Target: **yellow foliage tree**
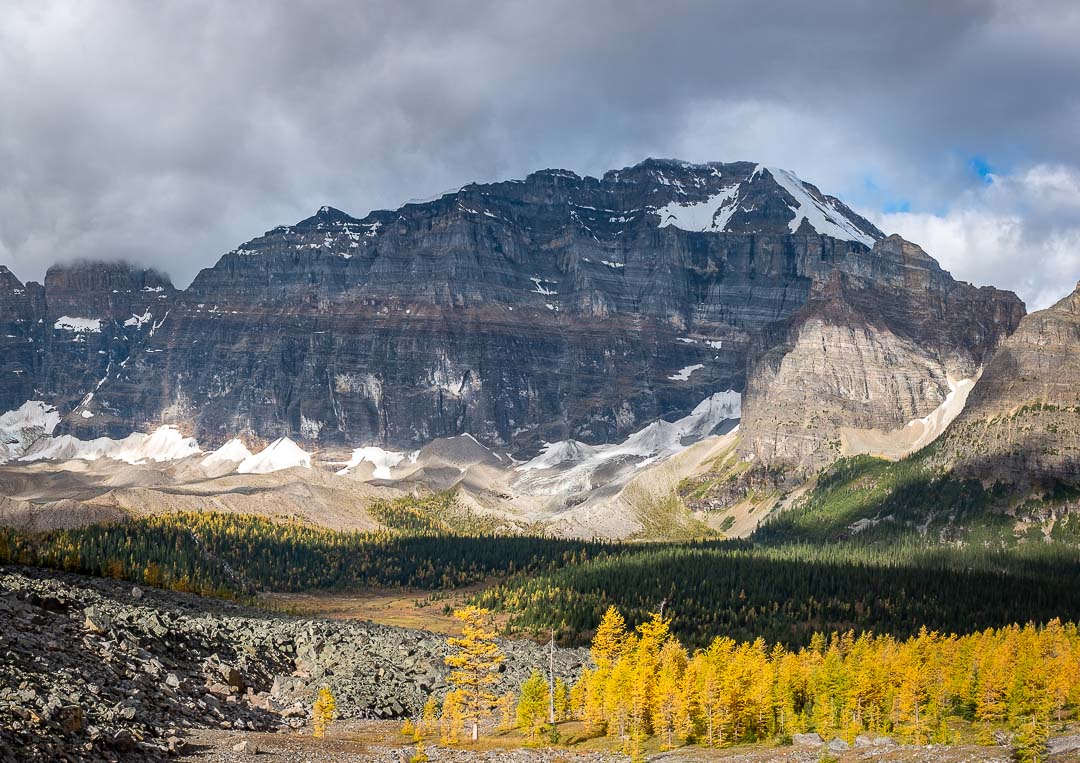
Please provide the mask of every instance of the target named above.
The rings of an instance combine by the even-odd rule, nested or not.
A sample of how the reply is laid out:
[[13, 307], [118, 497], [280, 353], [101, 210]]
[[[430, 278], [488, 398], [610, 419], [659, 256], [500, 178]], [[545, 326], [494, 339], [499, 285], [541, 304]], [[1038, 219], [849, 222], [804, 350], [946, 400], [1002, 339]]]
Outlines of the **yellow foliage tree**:
[[534, 669], [527, 680], [521, 686], [516, 711], [517, 724], [522, 728], [528, 742], [533, 745], [538, 742], [547, 721], [549, 685], [540, 672]]
[[319, 690], [313, 706], [313, 736], [319, 738], [324, 737], [330, 723], [334, 720], [336, 713], [336, 701], [331, 692], [326, 686]]
[[498, 699], [497, 704], [499, 715], [499, 723], [498, 730], [503, 732], [511, 730], [514, 725], [514, 702], [515, 698], [513, 692], [507, 692]]
[[609, 666], [622, 654], [626, 644], [627, 636], [624, 618], [614, 606], [610, 606], [603, 616], [591, 644], [591, 654], [596, 665], [601, 668]]
[[428, 698], [423, 708], [420, 721], [416, 726], [418, 732], [424, 737], [429, 736], [436, 730], [439, 713], [439, 703], [435, 696], [431, 694]]
[[447, 693], [443, 701], [440, 717], [440, 742], [445, 746], [459, 743], [461, 739], [465, 717], [464, 712], [465, 696], [463, 690], [455, 690]]
[[674, 747], [674, 738], [679, 728], [681, 701], [680, 696], [683, 690], [683, 678], [687, 663], [687, 656], [685, 651], [677, 641], [669, 640], [661, 648], [658, 659], [657, 676], [651, 711], [655, 733], [663, 736], [665, 748]]
[[562, 679], [557, 677], [555, 680], [554, 693], [554, 708], [556, 721], [563, 721], [568, 719], [570, 715], [570, 708], [571, 704], [569, 688]]
[[478, 739], [480, 722], [490, 714], [497, 698], [490, 689], [496, 681], [498, 668], [505, 658], [497, 643], [493, 616], [490, 611], [474, 606], [469, 606], [454, 612], [454, 617], [463, 623], [463, 636], [449, 639], [449, 644], [457, 650], [445, 658], [446, 664], [453, 669], [449, 679], [462, 694], [462, 710], [465, 720], [471, 723], [471, 737], [474, 742]]

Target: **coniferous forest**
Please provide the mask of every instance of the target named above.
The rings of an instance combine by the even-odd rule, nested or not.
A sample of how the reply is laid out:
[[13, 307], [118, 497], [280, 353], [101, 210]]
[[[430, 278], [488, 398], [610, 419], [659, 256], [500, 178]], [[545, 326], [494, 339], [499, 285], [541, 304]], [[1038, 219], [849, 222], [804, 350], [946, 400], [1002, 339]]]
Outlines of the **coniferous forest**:
[[477, 604], [506, 614], [510, 632], [547, 634], [551, 628], [564, 646], [588, 643], [608, 606], [620, 606], [632, 627], [643, 623], [663, 601], [673, 633], [690, 648], [706, 646], [718, 635], [749, 641], [759, 638], [793, 648], [806, 647], [816, 632], [870, 631], [905, 639], [923, 628], [960, 633], [1018, 623], [1080, 619], [1080, 551], [1066, 544], [1024, 544], [1009, 548], [940, 546], [912, 536], [882, 544], [858, 541], [805, 543], [707, 540], [683, 543], [619, 543], [567, 540], [528, 535], [494, 536], [472, 525], [467, 533], [439, 519], [452, 509], [452, 498], [440, 494], [424, 499], [407, 499], [380, 504], [376, 510], [389, 529], [377, 532], [337, 532], [294, 522], [216, 513], [161, 515], [108, 524], [29, 535], [0, 529], [0, 563], [30, 564], [212, 595], [243, 598], [257, 592], [350, 591], [375, 587], [436, 591], [489, 582], [475, 598]]

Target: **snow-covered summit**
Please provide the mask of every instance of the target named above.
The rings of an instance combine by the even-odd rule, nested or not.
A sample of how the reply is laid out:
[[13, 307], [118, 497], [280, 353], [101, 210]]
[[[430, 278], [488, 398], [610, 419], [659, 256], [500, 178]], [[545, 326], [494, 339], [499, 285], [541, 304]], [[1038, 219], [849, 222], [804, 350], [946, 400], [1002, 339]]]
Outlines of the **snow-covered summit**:
[[741, 233], [770, 231], [754, 228], [765, 219], [774, 219], [778, 213], [784, 214], [787, 233], [797, 233], [805, 222], [817, 233], [841, 240], [855, 241], [870, 247], [883, 235], [871, 224], [834, 198], [821, 193], [817, 188], [803, 181], [793, 171], [756, 164], [752, 172], [722, 172], [718, 166], [668, 163], [669, 173], [681, 168], [691, 173], [688, 179], [672, 179], [661, 169], [654, 170], [658, 183], [665, 185], [678, 184], [676, 198], [654, 210], [659, 219], [659, 227], [674, 227], [693, 232], [718, 232]]

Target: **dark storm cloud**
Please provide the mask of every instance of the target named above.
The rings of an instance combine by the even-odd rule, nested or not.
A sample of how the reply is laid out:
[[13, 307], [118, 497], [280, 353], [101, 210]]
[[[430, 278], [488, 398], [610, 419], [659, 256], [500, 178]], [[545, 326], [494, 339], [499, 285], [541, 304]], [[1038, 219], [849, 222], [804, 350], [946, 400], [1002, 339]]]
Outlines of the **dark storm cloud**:
[[[653, 155], [700, 160], [749, 159], [781, 164], [873, 213], [903, 202], [917, 215], [948, 216], [957, 197], [977, 206], [981, 179], [970, 168], [978, 156], [1001, 175], [1041, 166], [1074, 173], [1080, 164], [1079, 12], [1072, 3], [908, 2], [887, 9], [883, 3], [578, 2], [414, 2], [22, 3], [7, 9], [0, 35], [0, 259], [23, 277], [39, 277], [52, 261], [84, 257], [123, 257], [160, 266], [182, 283], [226, 250], [278, 223], [297, 221], [325, 202], [359, 214], [472, 181], [524, 175], [535, 168], [559, 166], [594, 174]], [[1030, 223], [1028, 239], [1050, 236], [1069, 221], [1051, 217]], [[963, 250], [946, 256], [963, 271]]]

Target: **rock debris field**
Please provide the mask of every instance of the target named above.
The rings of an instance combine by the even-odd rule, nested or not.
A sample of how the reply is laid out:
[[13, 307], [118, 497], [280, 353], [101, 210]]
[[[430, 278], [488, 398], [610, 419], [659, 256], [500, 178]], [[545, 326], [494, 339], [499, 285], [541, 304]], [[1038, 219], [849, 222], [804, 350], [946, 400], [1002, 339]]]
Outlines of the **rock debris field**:
[[[264, 732], [298, 729], [308, 724], [314, 693], [324, 685], [334, 693], [341, 719], [391, 719], [417, 715], [430, 693], [441, 695], [447, 689], [446, 638], [424, 632], [355, 621], [332, 621], [268, 614], [226, 602], [136, 587], [128, 584], [23, 568], [0, 567], [0, 760], [114, 761], [166, 759], [183, 751], [194, 729]], [[516, 689], [533, 667], [547, 666], [547, 650], [529, 641], [507, 641], [502, 645], [507, 655], [497, 691]], [[577, 674], [587, 653], [580, 650], [558, 650], [555, 672], [570, 680]]]

